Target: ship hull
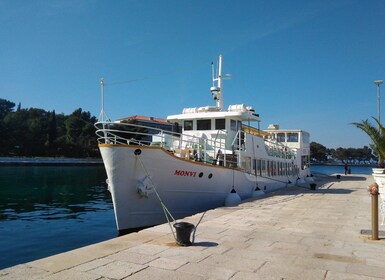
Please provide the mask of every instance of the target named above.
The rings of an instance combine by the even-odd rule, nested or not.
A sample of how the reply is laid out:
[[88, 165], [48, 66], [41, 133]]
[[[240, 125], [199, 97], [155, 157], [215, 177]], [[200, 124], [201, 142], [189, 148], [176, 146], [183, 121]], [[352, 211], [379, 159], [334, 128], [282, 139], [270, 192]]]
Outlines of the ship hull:
[[118, 233], [123, 233], [134, 229], [147, 227], [163, 223], [167, 221], [161, 202], [167, 207], [173, 218], [178, 219], [211, 209], [223, 206], [227, 196], [234, 188], [242, 200], [252, 197], [257, 186], [266, 192], [270, 192], [287, 186], [289, 181], [293, 181], [297, 177], [279, 176], [272, 178], [262, 178], [238, 169], [214, 165], [210, 165], [183, 159], [175, 156], [161, 147], [125, 145], [100, 144], [99, 146], [108, 177], [108, 184], [112, 197]]

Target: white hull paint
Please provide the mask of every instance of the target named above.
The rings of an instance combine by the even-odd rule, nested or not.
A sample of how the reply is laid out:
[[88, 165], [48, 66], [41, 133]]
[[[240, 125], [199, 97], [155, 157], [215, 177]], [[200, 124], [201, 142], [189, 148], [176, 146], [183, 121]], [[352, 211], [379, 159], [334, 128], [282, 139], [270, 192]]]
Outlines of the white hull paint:
[[[223, 206], [227, 195], [232, 189], [233, 185], [242, 200], [252, 197], [257, 185], [261, 188], [266, 188], [267, 193], [287, 186], [288, 181], [295, 181], [297, 177], [278, 176], [274, 179], [260, 178], [252, 174], [246, 173], [239, 170], [220, 166], [210, 166], [197, 162], [193, 162], [178, 158], [161, 148], [111, 145], [100, 145], [100, 150], [104, 161], [113, 201], [117, 226], [119, 231], [135, 228], [139, 228], [164, 223], [166, 219], [159, 200], [154, 192], [145, 197], [138, 193], [138, 182], [149, 174], [160, 196], [164, 203], [176, 219], [218, 207]], [[136, 156], [134, 152], [139, 148], [142, 154]], [[142, 160], [141, 164], [137, 156]]]

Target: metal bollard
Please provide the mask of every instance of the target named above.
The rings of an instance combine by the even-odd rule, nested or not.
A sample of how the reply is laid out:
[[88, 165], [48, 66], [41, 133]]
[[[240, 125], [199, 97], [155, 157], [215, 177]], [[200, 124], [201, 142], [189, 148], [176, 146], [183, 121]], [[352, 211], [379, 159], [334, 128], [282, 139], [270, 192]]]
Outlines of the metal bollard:
[[374, 240], [379, 240], [378, 227], [378, 200], [379, 188], [377, 184], [375, 183], [374, 183], [369, 186], [369, 192], [371, 195], [371, 204], [372, 224], [372, 235], [371, 239]]

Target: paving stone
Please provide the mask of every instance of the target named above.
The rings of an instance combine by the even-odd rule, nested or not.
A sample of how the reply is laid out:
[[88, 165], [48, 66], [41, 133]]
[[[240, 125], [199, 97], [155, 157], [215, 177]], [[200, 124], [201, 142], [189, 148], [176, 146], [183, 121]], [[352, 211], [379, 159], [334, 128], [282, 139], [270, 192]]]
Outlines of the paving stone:
[[167, 258], [159, 258], [147, 264], [149, 266], [163, 269], [170, 270], [175, 270], [179, 268], [187, 263], [187, 261], [171, 259]]
[[182, 247], [168, 248], [168, 249], [157, 254], [156, 256], [159, 257], [177, 260], [179, 261], [192, 262], [198, 262], [206, 258], [211, 255], [209, 251], [205, 250], [201, 251], [198, 251], [190, 250], [191, 246], [189, 247]]
[[356, 274], [366, 276], [372, 277], [385, 278], [385, 267], [384, 265], [378, 266], [373, 266], [362, 264], [357, 264], [353, 265], [349, 265], [347, 268], [347, 272], [352, 274]]
[[[264, 278], [266, 277], [261, 278], [257, 277], [255, 273], [247, 272], [236, 272], [231, 278], [231, 280], [264, 280], [268, 280], [272, 278]], [[280, 278], [279, 280], [281, 280]]]
[[88, 271], [91, 274], [105, 277], [115, 279], [122, 279], [131, 275], [146, 268], [147, 266], [130, 263], [121, 261], [116, 261], [109, 263], [106, 265], [98, 267], [92, 270]]
[[225, 254], [221, 255], [213, 254], [200, 262], [198, 263], [203, 264], [209, 266], [220, 268], [224, 268], [236, 271], [241, 271], [252, 272], [258, 269], [264, 262], [265, 261], [254, 259], [249, 259], [251, 258], [244, 259], [234, 258]]
[[196, 276], [204, 277], [204, 279], [230, 279], [237, 271], [230, 268], [225, 268], [223, 267], [200, 263], [188, 263], [177, 270], [177, 271], [182, 272], [189, 274]]
[[178, 280], [195, 280], [206, 279], [206, 278], [196, 275], [185, 273], [179, 271], [175, 271], [165, 270], [153, 267], [149, 267], [144, 270], [138, 272], [124, 279], [131, 280], [152, 280], [157, 279]]
[[[331, 271], [328, 271], [326, 276], [325, 280], [377, 280], [380, 278], [376, 278], [360, 275], [347, 273]], [[381, 279], [383, 279], [382, 277]]]
[[25, 279], [27, 275], [29, 279], [41, 279], [53, 273], [51, 273], [47, 271], [40, 268], [32, 267], [28, 265], [24, 264], [19, 265], [15, 266], [1, 270], [0, 271], [0, 279], [2, 280]]
[[311, 268], [317, 268], [322, 270], [329, 271], [345, 273], [349, 264], [345, 262], [332, 260], [316, 258], [308, 257], [297, 257], [292, 265], [306, 269]]
[[225, 256], [235, 259], [246, 259], [259, 260], [260, 262], [264, 262], [268, 261], [276, 263], [284, 262], [286, 263], [290, 263], [294, 264], [296, 260], [298, 257], [295, 255], [285, 255], [277, 253], [274, 253], [268, 250], [252, 250], [249, 248], [245, 249], [232, 249], [224, 253]]
[[285, 263], [275, 264], [270, 262], [266, 262], [262, 267], [255, 272], [256, 278], [257, 279], [299, 279], [323, 280], [327, 272], [328, 271], [316, 268], [304, 268]]
[[149, 255], [147, 254], [143, 254], [132, 252], [128, 250], [124, 250], [115, 254], [110, 255], [102, 259], [108, 262], [110, 262], [118, 260], [142, 265], [146, 264], [158, 258], [158, 256]]
[[81, 280], [99, 280], [100, 278], [100, 276], [84, 272], [73, 270], [64, 270], [57, 273], [55, 273], [43, 278], [40, 279], [45, 280], [74, 280], [72, 279]]
[[127, 251], [137, 253], [149, 255], [155, 255], [159, 253], [168, 249], [168, 248], [169, 247], [165, 246], [150, 244], [141, 244], [139, 245], [138, 245], [128, 249]]
[[102, 258], [100, 259], [92, 260], [92, 261], [84, 263], [80, 265], [74, 267], [74, 270], [81, 271], [85, 272], [107, 264], [113, 262], [113, 260], [104, 258]]
[[63, 253], [45, 258], [31, 262], [27, 263], [27, 265], [45, 270], [54, 273], [76, 266], [82, 263], [89, 262], [95, 258], [92, 256], [87, 256], [75, 254], [72, 252], [66, 252], [68, 253]]

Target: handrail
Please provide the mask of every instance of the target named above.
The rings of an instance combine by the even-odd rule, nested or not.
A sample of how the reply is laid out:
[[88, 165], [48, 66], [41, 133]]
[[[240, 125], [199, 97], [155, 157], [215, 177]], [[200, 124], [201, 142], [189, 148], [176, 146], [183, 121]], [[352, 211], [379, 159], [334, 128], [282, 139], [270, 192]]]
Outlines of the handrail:
[[[99, 143], [128, 145], [129, 144], [149, 146], [156, 145], [174, 152], [176, 156], [190, 158], [192, 152], [192, 156], [197, 160], [211, 163], [210, 158], [214, 163], [216, 159], [216, 152], [220, 149], [226, 148], [226, 143], [224, 146], [221, 140], [218, 146], [217, 139], [208, 139], [188, 134], [184, 134], [153, 127], [136, 124], [124, 123], [98, 122], [95, 125]], [[226, 153], [226, 149], [224, 149], [222, 153]], [[159, 140], [154, 142], [154, 139]]]
[[[225, 166], [229, 166], [235, 163], [237, 167], [241, 167], [242, 163], [242, 150], [242, 138], [243, 140], [242, 132], [246, 136], [248, 133], [242, 130], [238, 130], [233, 139], [228, 139], [225, 131], [219, 130], [213, 138], [208, 138], [200, 137], [186, 133], [182, 133], [166, 130], [159, 128], [137, 124], [126, 123], [99, 122], [95, 124], [98, 143], [128, 145], [153, 146], [159, 146], [169, 151], [173, 152], [175, 156], [188, 159], [193, 159], [210, 164], [222, 164]], [[265, 147], [268, 154], [269, 155], [286, 159], [295, 159], [295, 151], [281, 143], [265, 140]], [[231, 151], [226, 143], [231, 141]], [[218, 137], [222, 132], [226, 137], [222, 140], [223, 137]], [[220, 149], [222, 154], [218, 155]], [[243, 141], [247, 141], [245, 136]], [[232, 160], [229, 158], [233, 156]]]

